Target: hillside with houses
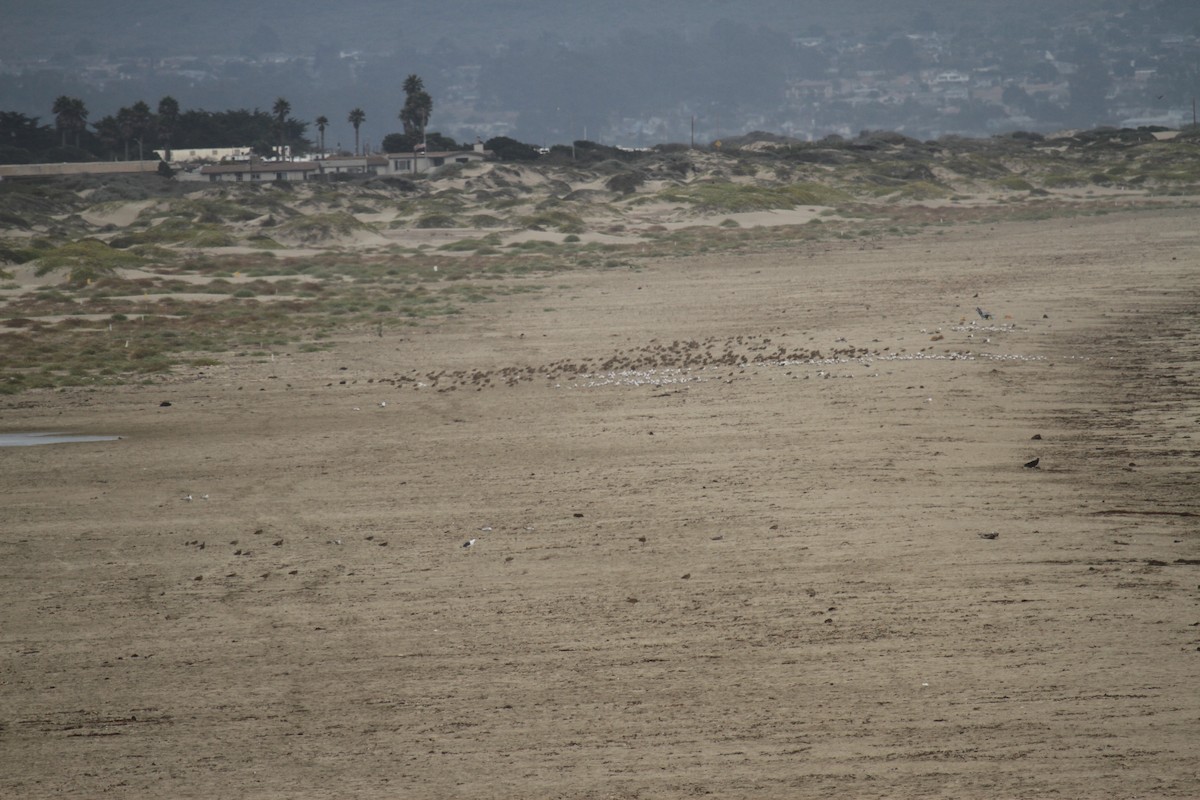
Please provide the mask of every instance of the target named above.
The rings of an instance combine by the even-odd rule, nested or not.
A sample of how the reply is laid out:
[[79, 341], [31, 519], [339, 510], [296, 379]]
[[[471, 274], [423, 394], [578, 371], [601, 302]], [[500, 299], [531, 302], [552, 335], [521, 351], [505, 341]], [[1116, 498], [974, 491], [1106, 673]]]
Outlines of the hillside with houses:
[[301, 25], [307, 17], [262, 19], [223, 41], [167, 50], [153, 41], [105, 47], [86, 37], [59, 36], [54, 49], [31, 52], [13, 46], [0, 59], [0, 108], [49, 119], [50, 101], [61, 93], [86, 99], [95, 119], [140, 99], [171, 95], [190, 108], [265, 108], [277, 95], [291, 98], [298, 120], [329, 117], [329, 149], [351, 150], [360, 132], [345, 121], [351, 106], [365, 110], [360, 139], [367, 150], [383, 153], [383, 137], [400, 129], [401, 77], [418, 70], [437, 101], [429, 126], [459, 141], [508, 137], [542, 146], [582, 139], [632, 148], [670, 142], [711, 142], [756, 130], [804, 140], [882, 128], [925, 139], [949, 135], [979, 136], [1014, 130], [1051, 132], [1069, 128], [1179, 126], [1194, 122], [1193, 98], [1200, 92], [1200, 5], [1172, 0], [1133, 0], [1129, 2], [1043, 3], [1038, 10], [1023, 4], [900, 4], [876, 16], [792, 11], [763, 2], [764, 13], [731, 17], [704, 3], [674, 28], [666, 27], [666, 15], [628, 18], [584, 32], [555, 15], [526, 19], [537, 3], [514, 4], [512, 19], [490, 15], [495, 35], [486, 43], [460, 14], [460, 28], [420, 16], [425, 36], [403, 28], [389, 47], [371, 34], [349, 37], [330, 24], [318, 35]]

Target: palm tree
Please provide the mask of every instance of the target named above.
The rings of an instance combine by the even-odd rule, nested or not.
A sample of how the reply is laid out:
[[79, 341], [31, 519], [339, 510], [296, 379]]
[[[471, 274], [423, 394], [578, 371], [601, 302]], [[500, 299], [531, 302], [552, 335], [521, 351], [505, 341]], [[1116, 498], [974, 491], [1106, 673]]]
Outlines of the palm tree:
[[320, 150], [323, 158], [325, 153], [325, 130], [329, 123], [328, 118], [322, 115], [317, 117], [315, 121], [316, 126], [319, 132], [320, 145]]
[[403, 124], [405, 134], [411, 137], [420, 136], [424, 138], [425, 129], [432, 111], [432, 97], [424, 90], [423, 81], [417, 74], [410, 74], [406, 79], [403, 85], [406, 96], [405, 104], [400, 112], [399, 117]]
[[412, 96], [424, 90], [423, 81], [417, 74], [410, 74], [405, 80], [403, 87], [406, 96]]
[[116, 151], [120, 146], [123, 140], [121, 130], [116, 117], [109, 114], [94, 124], [96, 135], [103, 146], [111, 153]]
[[355, 135], [355, 155], [359, 155], [359, 130], [361, 125], [365, 120], [365, 114], [361, 109], [356, 107], [348, 113], [348, 120], [354, 129]]
[[75, 147], [79, 146], [79, 139], [81, 131], [85, 130], [88, 112], [82, 100], [64, 95], [58, 97], [53, 104], [52, 111], [56, 116], [56, 124], [62, 135], [62, 144], [65, 148], [67, 141], [67, 131], [74, 131]]
[[276, 119], [276, 125], [278, 130], [279, 144], [279, 155], [280, 159], [284, 159], [285, 147], [285, 128], [287, 117], [291, 110], [290, 104], [284, 97], [278, 97], [274, 103], [272, 109]]
[[116, 117], [116, 125], [123, 148], [124, 155], [122, 160], [129, 161], [129, 141], [134, 135], [134, 126], [135, 124], [133, 112], [129, 107], [123, 107], [118, 110]]
[[169, 95], [160, 99], [157, 108], [157, 124], [159, 133], [165, 149], [165, 156], [164, 161], [170, 162], [172, 157], [171, 147], [172, 137], [179, 120], [180, 110], [178, 101]]
[[149, 106], [143, 101], [139, 100], [130, 107], [131, 136], [138, 144], [139, 161], [143, 160], [144, 150], [144, 141], [147, 135], [153, 130], [154, 124], [153, 115]]

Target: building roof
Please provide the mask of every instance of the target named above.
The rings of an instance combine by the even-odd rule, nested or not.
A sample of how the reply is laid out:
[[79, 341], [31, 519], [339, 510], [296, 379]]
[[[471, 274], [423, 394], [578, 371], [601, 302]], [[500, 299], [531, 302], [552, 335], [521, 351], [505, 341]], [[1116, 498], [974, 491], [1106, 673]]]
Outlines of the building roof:
[[272, 162], [254, 161], [231, 164], [209, 165], [200, 168], [201, 174], [228, 174], [250, 172], [270, 173], [287, 172], [305, 172], [318, 170], [318, 165], [314, 162]]
[[443, 151], [404, 151], [386, 154], [387, 158], [410, 158], [414, 157], [435, 158], [446, 158], [463, 156], [467, 155], [482, 158], [492, 154], [491, 151], [471, 150]]
[[320, 164], [336, 166], [358, 165], [375, 166], [386, 166], [387, 160], [386, 156], [374, 155], [369, 155], [365, 156], [329, 156], [314, 163]]

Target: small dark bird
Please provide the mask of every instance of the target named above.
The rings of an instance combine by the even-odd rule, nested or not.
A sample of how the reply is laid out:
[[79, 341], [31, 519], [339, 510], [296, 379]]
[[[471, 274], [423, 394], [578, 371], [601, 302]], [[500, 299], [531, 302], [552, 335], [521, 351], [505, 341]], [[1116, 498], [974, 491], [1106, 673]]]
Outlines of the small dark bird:
[[977, 306], [976, 310], [980, 317], [985, 320], [989, 320], [993, 318], [993, 315], [989, 312], [983, 310]]
[[1023, 466], [1029, 469], [1034, 469], [1039, 467], [1040, 457], [1027, 462]]
[[474, 546], [478, 540], [477, 538], [473, 538], [466, 541], [462, 546], [464, 549], [468, 549]]

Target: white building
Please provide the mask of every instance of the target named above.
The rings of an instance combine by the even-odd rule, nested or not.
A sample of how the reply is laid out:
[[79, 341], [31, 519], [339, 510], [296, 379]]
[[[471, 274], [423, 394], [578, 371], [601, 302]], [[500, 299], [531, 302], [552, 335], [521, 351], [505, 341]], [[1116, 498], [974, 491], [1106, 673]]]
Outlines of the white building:
[[[234, 161], [249, 161], [252, 155], [252, 147], [246, 146], [244, 147], [195, 148], [172, 148], [170, 152], [172, 161], [178, 163], [188, 163]], [[155, 154], [162, 160], [167, 160], [167, 150], [155, 150]]]
[[387, 157], [376, 155], [368, 155], [364, 156], [330, 156], [316, 161], [319, 174], [375, 174], [382, 171], [387, 172], [389, 162]]
[[202, 180], [213, 182], [261, 182], [284, 181], [303, 181], [320, 172], [316, 162], [304, 161], [293, 161], [270, 162], [254, 159], [247, 162], [207, 165], [200, 168], [199, 172]]
[[481, 142], [477, 142], [472, 150], [460, 151], [433, 151], [427, 152], [416, 150], [411, 153], [390, 153], [386, 155], [387, 162], [386, 173], [391, 174], [418, 174], [427, 173], [448, 164], [462, 164], [483, 161], [493, 153], [485, 150]]

